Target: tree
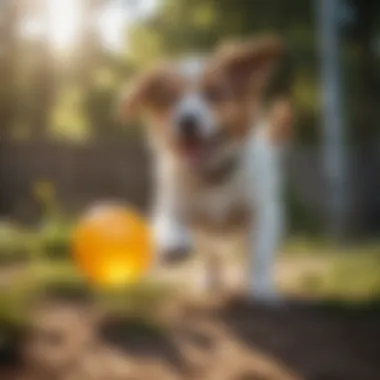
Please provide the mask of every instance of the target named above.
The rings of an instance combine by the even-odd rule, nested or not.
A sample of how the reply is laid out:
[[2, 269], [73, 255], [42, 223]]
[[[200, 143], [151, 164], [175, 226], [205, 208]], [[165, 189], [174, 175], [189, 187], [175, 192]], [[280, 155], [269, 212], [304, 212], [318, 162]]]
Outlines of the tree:
[[16, 79], [18, 44], [19, 8], [16, 2], [9, 0], [5, 0], [0, 5], [0, 80], [1, 84], [0, 89], [0, 139], [9, 138], [15, 117], [17, 93], [16, 90]]

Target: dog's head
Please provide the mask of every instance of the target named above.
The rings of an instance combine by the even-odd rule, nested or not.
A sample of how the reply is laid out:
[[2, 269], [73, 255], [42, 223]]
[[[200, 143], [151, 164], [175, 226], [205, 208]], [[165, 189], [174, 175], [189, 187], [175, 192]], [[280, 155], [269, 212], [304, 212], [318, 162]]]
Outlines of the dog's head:
[[260, 116], [262, 95], [274, 65], [282, 53], [283, 47], [280, 41], [273, 37], [262, 37], [247, 42], [227, 44], [208, 57], [188, 59], [180, 62], [170, 62], [160, 65], [145, 73], [128, 87], [122, 101], [122, 116], [127, 117], [141, 113], [146, 119], [154, 140], [188, 164], [197, 165], [216, 159], [232, 150], [237, 149], [256, 119]]

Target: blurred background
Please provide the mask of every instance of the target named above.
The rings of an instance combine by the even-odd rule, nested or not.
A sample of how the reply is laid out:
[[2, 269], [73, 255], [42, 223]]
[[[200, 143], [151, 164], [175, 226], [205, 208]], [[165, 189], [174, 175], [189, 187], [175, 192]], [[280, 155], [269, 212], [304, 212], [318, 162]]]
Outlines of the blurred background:
[[149, 176], [140, 125], [120, 126], [114, 113], [120, 91], [136, 73], [164, 57], [209, 50], [222, 41], [270, 32], [278, 33], [286, 40], [290, 52], [274, 84], [290, 90], [296, 107], [295, 137], [289, 165], [290, 209], [295, 231], [345, 233], [346, 237], [376, 235], [380, 230], [379, 168], [377, 119], [378, 73], [377, 64], [379, 52], [377, 31], [379, 10], [376, 2], [347, 0], [329, 2], [292, 0], [289, 4], [282, 1], [223, 1], [105, 0], [2, 0], [1, 5], [1, 92], [0, 96], [1, 182], [0, 212], [3, 217], [11, 217], [24, 222], [34, 222], [42, 213], [35, 199], [35, 187], [40, 182], [48, 182], [54, 189], [61, 205], [68, 212], [75, 212], [94, 199], [118, 197], [133, 202], [144, 208], [148, 200]]
[[[115, 119], [115, 110], [120, 92], [136, 74], [163, 57], [176, 56], [191, 52], [207, 52], [220, 42], [270, 32], [279, 33], [288, 43], [288, 54], [274, 81], [274, 91], [287, 91], [294, 101], [296, 118], [293, 141], [287, 162], [287, 203], [290, 235], [279, 259], [278, 282], [283, 291], [313, 299], [355, 301], [375, 300], [380, 293], [380, 131], [378, 127], [380, 92], [380, 3], [374, 0], [49, 0], [0, 0], [0, 281], [1, 287], [0, 316], [7, 326], [23, 327], [30, 323], [34, 303], [52, 292], [71, 296], [86, 293], [87, 288], [70, 262], [70, 232], [78, 215], [96, 200], [120, 200], [130, 202], [144, 212], [148, 209], [151, 189], [150, 158], [144, 143], [143, 130], [139, 124], [122, 125]], [[113, 294], [111, 304], [120, 306], [123, 302]], [[379, 372], [373, 378], [361, 373], [355, 379], [375, 379]], [[7, 337], [13, 330], [6, 327], [3, 332]]]

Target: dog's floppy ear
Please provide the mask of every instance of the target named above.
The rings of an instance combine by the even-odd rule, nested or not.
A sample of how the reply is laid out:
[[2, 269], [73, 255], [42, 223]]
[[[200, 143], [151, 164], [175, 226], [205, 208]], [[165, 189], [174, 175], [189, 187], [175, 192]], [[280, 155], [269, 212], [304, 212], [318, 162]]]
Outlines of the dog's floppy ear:
[[123, 122], [139, 115], [142, 110], [153, 100], [154, 100], [155, 94], [158, 95], [160, 87], [165, 80], [165, 76], [167, 73], [167, 68], [163, 66], [158, 66], [143, 73], [131, 81], [124, 89], [120, 99], [118, 113], [119, 117]]
[[148, 71], [150, 72], [145, 72], [136, 78], [132, 79], [123, 89], [119, 101], [117, 113], [120, 120], [124, 122], [129, 120], [137, 116], [141, 110], [146, 100], [149, 91], [153, 84], [156, 74], [154, 71]]
[[271, 74], [275, 65], [284, 52], [284, 46], [282, 42], [278, 37], [272, 36], [264, 36], [246, 42], [236, 43], [230, 42], [221, 46], [217, 53], [217, 58], [222, 68], [233, 82], [243, 84], [248, 83], [252, 83], [257, 90], [262, 90], [268, 83]]

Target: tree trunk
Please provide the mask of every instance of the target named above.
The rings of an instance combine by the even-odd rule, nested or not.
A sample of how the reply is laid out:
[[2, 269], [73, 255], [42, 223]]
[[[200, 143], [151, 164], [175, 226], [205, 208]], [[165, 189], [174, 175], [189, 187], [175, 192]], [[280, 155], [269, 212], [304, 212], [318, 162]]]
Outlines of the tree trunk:
[[17, 35], [19, 20], [19, 8], [16, 2], [9, 0], [0, 5], [0, 83], [0, 138], [5, 139], [9, 138], [15, 117], [16, 107], [16, 100], [17, 98], [15, 81], [16, 71], [18, 39]]

